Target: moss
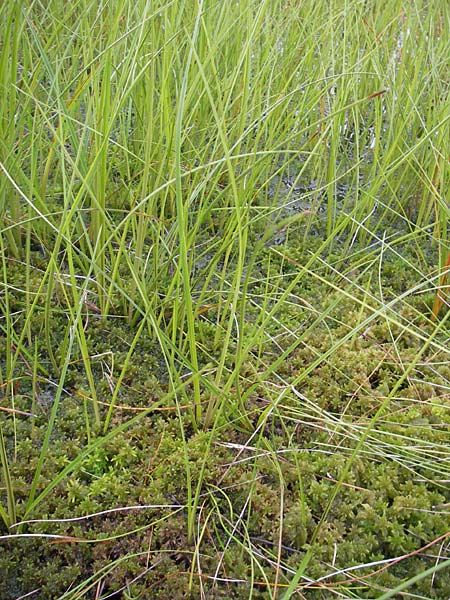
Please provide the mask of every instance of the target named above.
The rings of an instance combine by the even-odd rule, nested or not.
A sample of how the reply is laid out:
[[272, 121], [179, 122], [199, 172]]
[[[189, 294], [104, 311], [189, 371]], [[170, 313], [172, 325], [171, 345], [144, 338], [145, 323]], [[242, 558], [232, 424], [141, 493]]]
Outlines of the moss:
[[[357, 593], [359, 598], [373, 597], [373, 590], [389, 589], [438, 561], [439, 543], [428, 545], [447, 533], [440, 508], [450, 501], [448, 489], [438, 480], [444, 479], [446, 455], [439, 454], [448, 442], [449, 404], [447, 390], [450, 374], [445, 351], [427, 350], [382, 413], [348, 468], [348, 463], [363, 431], [421, 346], [411, 329], [418, 316], [419, 299], [411, 298], [401, 306], [396, 318], [410, 323], [408, 331], [377, 317], [369, 329], [340, 344], [335, 343], [371, 314], [326, 284], [335, 275], [324, 271], [324, 281], [302, 280], [298, 298], [285, 303], [265, 329], [271, 340], [251, 349], [240, 372], [240, 387], [254, 432], [236, 418], [236, 409], [226, 407], [212, 440], [210, 431], [195, 432], [188, 414], [168, 411], [150, 413], [90, 452], [37, 506], [29, 517], [44, 520], [21, 527], [23, 533], [68, 536], [77, 540], [21, 538], [9, 540], [0, 558], [0, 597], [10, 600], [38, 588], [40, 598], [52, 600], [92, 576], [105, 595], [128, 586], [128, 595], [157, 598], [270, 598], [276, 575], [277, 556], [282, 558], [279, 581], [285, 585], [308, 551], [311, 557], [305, 575], [312, 580], [324, 578], [342, 593]], [[39, 373], [35, 397], [26, 358], [20, 356], [15, 370], [19, 382], [14, 407], [35, 416], [2, 415], [19, 515], [23, 514], [55, 396], [54, 381]], [[81, 355], [75, 349], [37, 491], [41, 492], [65, 467], [103, 433], [95, 423]], [[144, 328], [125, 372], [112, 423], [119, 426], [163, 396], [168, 386], [161, 348]], [[104, 320], [85, 316], [88, 351], [103, 415], [109, 405], [112, 389], [122, 371], [136, 326], [116, 318]], [[200, 361], [210, 362], [222, 354], [213, 308], [197, 322]], [[431, 598], [443, 598], [450, 587], [449, 573], [439, 572], [432, 584], [428, 577], [410, 590]], [[302, 341], [268, 380], [259, 381], [259, 368], [295, 339]], [[51, 344], [58, 345], [64, 338], [68, 325], [60, 306], [61, 298], [55, 295]], [[242, 336], [250, 337], [259, 317], [257, 303], [248, 303]], [[188, 536], [188, 500], [199, 494], [194, 516], [195, 536]], [[403, 264], [401, 277], [392, 282], [392, 289], [411, 285], [414, 279]], [[329, 590], [308, 586], [302, 591], [308, 599], [328, 598]], [[42, 336], [43, 320], [38, 309], [30, 320], [33, 336]], [[147, 505], [145, 509], [122, 510], [73, 521], [64, 520], [116, 508]], [[280, 289], [299, 269], [285, 261]], [[387, 286], [400, 267], [395, 260], [383, 270]], [[334, 351], [304, 378], [301, 373], [336, 344]], [[229, 347], [225, 365], [232, 371], [237, 340]], [[41, 365], [51, 365], [45, 344], [37, 349]], [[300, 261], [311, 255], [300, 244], [291, 254]], [[271, 250], [265, 248], [255, 268], [263, 270]], [[281, 264], [271, 255], [269, 269], [278, 277]], [[19, 310], [25, 303], [19, 291], [12, 299]], [[289, 384], [298, 382], [302, 397], [289, 391]], [[15, 264], [10, 275], [19, 281], [23, 274]], [[357, 566], [348, 576], [333, 573]], [[311, 327], [312, 322], [327, 309], [327, 316]], [[255, 283], [253, 293], [265, 292]], [[361, 577], [356, 589], [352, 575]], [[330, 505], [338, 481], [340, 489]]]

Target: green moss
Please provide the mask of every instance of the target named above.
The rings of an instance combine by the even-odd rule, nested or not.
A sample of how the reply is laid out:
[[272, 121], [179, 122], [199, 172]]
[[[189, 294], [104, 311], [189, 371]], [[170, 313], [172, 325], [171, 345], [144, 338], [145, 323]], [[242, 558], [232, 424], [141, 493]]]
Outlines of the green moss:
[[[148, 414], [92, 451], [36, 508], [29, 518], [41, 520], [22, 527], [22, 534], [71, 536], [57, 543], [50, 538], [10, 538], [0, 558], [0, 597], [10, 600], [38, 588], [40, 599], [53, 599], [93, 576], [105, 595], [125, 587], [133, 597], [172, 598], [271, 598], [277, 562], [280, 555], [279, 582], [286, 585], [307, 551], [311, 555], [305, 575], [312, 580], [322, 579], [344, 593], [370, 598], [376, 590], [389, 589], [437, 562], [440, 550], [438, 540], [447, 534], [442, 509], [450, 500], [444, 483], [449, 410], [446, 386], [450, 377], [445, 351], [428, 350], [384, 410], [348, 469], [348, 464], [360, 436], [422, 344], [411, 329], [419, 313], [420, 299], [410, 298], [396, 315], [400, 325], [390, 325], [380, 316], [365, 330], [342, 343], [336, 342], [371, 314], [322, 282], [304, 280], [298, 297], [284, 304], [267, 326], [267, 335], [278, 337], [251, 350], [240, 373], [243, 392], [252, 386], [245, 407], [256, 432], [240, 426], [234, 409], [226, 410], [215, 432], [194, 432], [189, 415], [171, 410]], [[35, 398], [27, 361], [20, 356], [15, 370], [19, 382], [14, 407], [35, 416], [1, 415], [19, 515], [23, 514], [54, 399], [55, 384], [39, 374]], [[37, 494], [102, 433], [93, 421], [83, 362], [75, 348]], [[162, 397], [168, 387], [160, 346], [144, 329], [123, 379], [112, 424], [120, 425]], [[107, 410], [114, 385], [122, 371], [136, 326], [119, 319], [100, 320], [91, 316], [86, 322], [88, 349], [102, 414]], [[206, 364], [218, 358], [222, 351], [213, 309], [198, 321], [199, 356]], [[293, 331], [302, 341], [268, 380], [256, 384], [262, 361], [269, 361], [293, 340]], [[411, 590], [430, 598], [443, 598], [450, 587], [449, 575], [442, 571], [432, 583], [428, 577]], [[52, 337], [55, 347], [63, 339], [68, 326], [55, 298]], [[251, 336], [258, 318], [257, 304], [248, 304], [242, 335]], [[188, 499], [198, 492], [198, 505], [195, 511], [195, 537], [188, 537]], [[302, 591], [309, 600], [327, 598], [330, 590], [317, 584]], [[133, 505], [147, 508], [109, 512], [76, 521], [62, 520]], [[301, 378], [300, 394], [284, 393], [280, 401], [280, 388]], [[38, 310], [30, 321], [34, 337], [42, 334], [42, 315]], [[300, 375], [335, 343], [334, 351], [304, 378]], [[411, 275], [406, 267], [392, 286], [412, 285]], [[395, 262], [385, 268], [386, 286], [400, 267]], [[227, 369], [234, 364], [237, 340], [228, 347]], [[298, 269], [285, 262], [283, 286]], [[45, 344], [38, 352], [42, 365], [50, 366]], [[328, 316], [311, 328], [319, 312], [329, 309]], [[23, 298], [18, 291], [12, 302], [23, 308]], [[280, 266], [272, 256], [270, 267], [277, 274]], [[296, 247], [294, 255], [303, 261], [305, 251]], [[20, 278], [20, 269], [15, 265], [11, 276]], [[260, 268], [270, 251], [262, 252]], [[330, 506], [336, 485], [341, 487]], [[264, 293], [255, 283], [254, 294]]]

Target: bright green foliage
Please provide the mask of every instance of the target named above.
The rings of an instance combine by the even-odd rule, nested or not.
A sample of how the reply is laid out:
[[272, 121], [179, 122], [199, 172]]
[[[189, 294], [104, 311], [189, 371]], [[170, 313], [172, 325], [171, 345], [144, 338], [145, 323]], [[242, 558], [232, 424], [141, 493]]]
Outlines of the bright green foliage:
[[447, 287], [450, 150], [449, 103], [450, 14], [446, 3], [294, 0], [65, 2], [26, 1], [0, 4], [0, 392], [0, 598], [90, 598], [194, 598], [279, 599], [380, 598], [385, 593], [446, 600], [450, 586], [448, 559], [450, 375]]

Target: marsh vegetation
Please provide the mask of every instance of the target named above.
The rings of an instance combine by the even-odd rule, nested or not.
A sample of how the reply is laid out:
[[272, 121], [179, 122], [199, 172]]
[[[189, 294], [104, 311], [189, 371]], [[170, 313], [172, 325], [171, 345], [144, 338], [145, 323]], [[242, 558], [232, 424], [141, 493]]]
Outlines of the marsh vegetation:
[[448, 305], [450, 128], [450, 11], [447, 3], [422, 1], [291, 0], [70, 2], [28, 0], [0, 5], [0, 261], [0, 453], [2, 478], [0, 488], [0, 597], [11, 599], [201, 598], [210, 599], [448, 598], [450, 586], [450, 374]]

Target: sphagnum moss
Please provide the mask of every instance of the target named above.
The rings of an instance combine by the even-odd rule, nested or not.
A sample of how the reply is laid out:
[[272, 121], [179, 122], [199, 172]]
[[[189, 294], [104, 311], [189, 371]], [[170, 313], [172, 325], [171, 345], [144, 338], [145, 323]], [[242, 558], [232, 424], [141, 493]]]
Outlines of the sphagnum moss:
[[1, 4], [0, 86], [4, 100], [0, 108], [1, 330], [1, 490], [2, 539], [0, 596], [6, 600], [32, 594], [40, 598], [287, 598], [297, 594], [309, 599], [381, 597], [386, 590], [415, 597], [445, 599], [450, 587], [447, 559], [449, 377], [447, 305], [431, 318], [436, 299], [443, 297], [448, 245], [449, 112], [447, 100], [449, 39], [447, 8], [436, 2], [377, 3], [264, 0], [134, 3], [70, 4], [55, 0], [47, 4]]
[[[316, 415], [287, 394], [254, 439], [225, 421], [216, 429], [213, 447], [209, 447], [207, 434], [191, 434], [183, 440], [174, 410], [156, 413], [98, 448], [39, 506], [36, 523], [29, 523], [21, 530], [26, 534], [63, 536], [61, 543], [29, 538], [11, 538], [2, 559], [6, 575], [2, 597], [15, 598], [19, 592], [39, 586], [41, 598], [61, 597], [67, 588], [93, 575], [122, 555], [135, 554], [104, 578], [109, 592], [138, 577], [129, 589], [142, 596], [165, 597], [178, 573], [189, 570], [193, 554], [199, 552], [202, 568], [212, 572], [220, 559], [227, 584], [216, 591], [206, 579], [201, 585], [205, 593], [215, 595], [222, 588], [226, 597], [249, 597], [248, 583], [236, 583], [250, 567], [246, 539], [251, 541], [260, 566], [269, 580], [282, 526], [281, 585], [308, 549], [313, 556], [308, 576], [343, 590], [357, 586], [359, 597], [373, 597], [373, 589], [394, 587], [421, 566], [419, 549], [447, 534], [441, 507], [449, 501], [445, 485], [439, 483], [439, 461], [429, 465], [425, 453], [438, 451], [446, 441], [446, 394], [428, 380], [418, 381], [424, 369], [431, 368], [435, 378], [449, 370], [435, 353], [428, 368], [426, 361], [396, 399], [354, 463], [336, 501], [311, 546], [310, 542], [332, 487], [338, 480], [361, 429], [379, 400], [378, 390], [388, 389], [402, 367], [392, 354], [408, 357], [415, 337], [404, 343], [401, 336], [388, 353], [389, 330], [380, 325], [357, 344], [344, 344], [307, 382], [302, 391], [315, 407]], [[87, 444], [82, 396], [76, 392], [80, 379], [79, 364], [75, 361], [69, 374], [70, 386], [54, 431], [42, 483], [49, 481]], [[17, 435], [16, 460], [11, 467], [19, 506], [27, 492], [49, 409], [42, 390], [34, 416], [5, 421], [5, 437]], [[339, 336], [347, 327], [348, 303], [343, 302], [331, 316], [323, 340], [316, 335], [305, 335], [303, 346], [294, 352], [288, 370], [280, 368], [278, 376], [288, 381], [325, 347], [329, 336]], [[116, 368], [120, 369], [120, 340], [126, 340], [127, 323], [113, 320], [102, 326], [99, 320], [92, 320], [87, 328], [91, 356], [106, 354], [112, 347]], [[158, 398], [163, 391], [157, 386], [150, 390], [147, 363], [134, 364], [124, 395], [127, 406], [117, 412], [117, 418], [127, 419], [127, 412]], [[186, 537], [186, 494], [185, 451], [189, 457], [191, 478], [196, 483], [206, 459], [200, 494], [199, 528], [206, 528], [198, 547]], [[157, 505], [162, 507], [119, 511], [73, 522], [63, 520], [122, 506]], [[24, 376], [15, 409], [28, 410], [30, 379]], [[264, 411], [275, 389], [269, 382], [265, 403], [253, 396], [248, 411]], [[271, 597], [257, 572], [252, 585], [254, 597]], [[448, 583], [444, 575], [434, 580], [432, 597], [441, 598]], [[312, 598], [327, 597], [320, 583], [304, 591]], [[279, 483], [286, 487], [282, 525], [280, 519]], [[341, 571], [361, 565], [352, 570], [352, 583], [345, 581]], [[151, 348], [154, 341], [141, 339], [143, 356]], [[405, 557], [387, 569], [382, 559]], [[273, 457], [281, 461], [282, 482], [274, 466]], [[186, 414], [180, 422], [186, 433], [191, 429]], [[417, 584], [417, 593], [424, 594], [429, 583]], [[158, 362], [153, 360], [154, 375], [158, 381]], [[308, 297], [315, 296], [313, 287], [305, 291]], [[436, 560], [434, 546], [427, 553]], [[54, 565], [42, 571], [42, 562]], [[27, 569], [19, 567], [27, 557]], [[365, 567], [370, 562], [383, 567]]]

